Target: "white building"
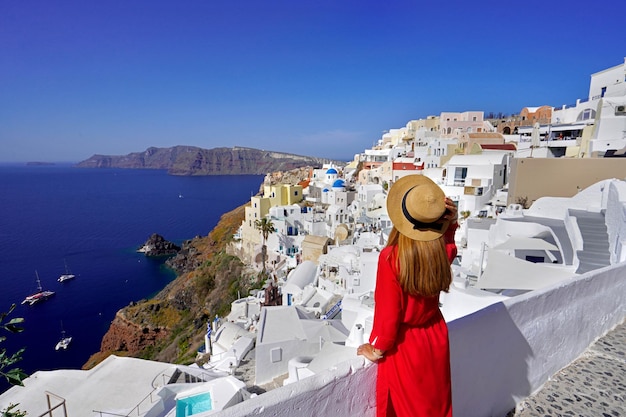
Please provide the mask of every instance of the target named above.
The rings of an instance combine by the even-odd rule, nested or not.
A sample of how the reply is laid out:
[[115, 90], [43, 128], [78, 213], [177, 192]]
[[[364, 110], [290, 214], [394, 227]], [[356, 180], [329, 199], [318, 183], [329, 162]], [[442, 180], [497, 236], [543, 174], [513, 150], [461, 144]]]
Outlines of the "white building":
[[217, 372], [196, 367], [171, 364], [128, 357], [119, 357], [112, 355], [91, 370], [71, 370], [37, 371], [24, 381], [24, 386], [15, 386], [0, 395], [0, 409], [4, 409], [10, 404], [19, 404], [19, 409], [33, 416], [47, 415], [50, 407], [61, 406], [52, 415], [60, 415], [64, 407], [68, 416], [83, 416], [140, 415], [146, 417], [168, 417], [176, 415], [176, 408], [184, 405], [185, 401], [193, 396], [208, 393], [213, 397], [212, 410], [221, 410], [249, 398], [250, 394], [245, 389], [245, 384], [222, 372]]
[[266, 243], [268, 250], [286, 256], [292, 256], [300, 252], [303, 239], [305, 235], [305, 225], [304, 221], [307, 210], [302, 208], [298, 204], [286, 206], [276, 206], [269, 209], [268, 215], [274, 227], [274, 232], [269, 235]]
[[256, 384], [263, 384], [269, 382], [274, 378], [288, 373], [288, 364], [291, 359], [303, 356], [315, 357], [322, 349], [325, 343], [344, 343], [349, 333], [339, 320], [317, 320], [312, 313], [308, 313], [304, 308], [297, 306], [277, 306], [262, 308], [256, 345]]
[[458, 202], [458, 210], [474, 212], [478, 211], [489, 202], [496, 192], [504, 186], [507, 180], [508, 160], [508, 154], [504, 152], [492, 152], [475, 155], [456, 155], [451, 158], [446, 165], [442, 184], [442, 188], [447, 196]]

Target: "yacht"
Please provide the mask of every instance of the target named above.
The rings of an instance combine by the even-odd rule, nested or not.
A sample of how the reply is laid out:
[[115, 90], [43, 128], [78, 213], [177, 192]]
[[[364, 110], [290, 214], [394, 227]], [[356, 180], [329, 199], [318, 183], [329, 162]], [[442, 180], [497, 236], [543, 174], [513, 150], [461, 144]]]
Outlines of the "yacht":
[[58, 278], [58, 282], [62, 282], [75, 278], [75, 275], [70, 272], [66, 262], [64, 259], [65, 269], [65, 274], [63, 274]]
[[53, 291], [44, 291], [41, 284], [37, 271], [36, 271], [37, 292], [26, 297], [22, 302], [22, 304], [28, 304], [33, 305], [40, 301], [43, 301], [55, 294]]
[[61, 349], [66, 350], [71, 342], [72, 341], [72, 337], [66, 337], [64, 331], [62, 331], [62, 336], [58, 343], [56, 344], [55, 349], [57, 351]]

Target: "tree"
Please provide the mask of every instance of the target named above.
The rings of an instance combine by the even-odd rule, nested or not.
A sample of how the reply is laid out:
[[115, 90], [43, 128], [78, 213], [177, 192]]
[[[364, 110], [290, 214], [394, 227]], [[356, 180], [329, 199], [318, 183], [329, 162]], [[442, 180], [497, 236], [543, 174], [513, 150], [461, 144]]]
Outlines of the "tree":
[[[23, 348], [11, 355], [7, 355], [6, 348], [0, 348], [0, 376], [5, 378], [11, 385], [23, 385], [23, 381], [27, 376], [25, 372], [19, 368], [11, 367], [17, 362], [22, 359]], [[5, 323], [3, 323], [8, 316], [12, 313], [16, 306], [12, 304], [8, 312], [4, 312], [0, 313], [0, 328], [11, 333], [18, 333], [23, 331], [21, 324], [24, 320], [23, 318], [14, 318]], [[21, 417], [26, 415], [26, 413], [16, 409], [17, 404], [11, 404], [5, 409], [0, 411], [2, 417]], [[0, 334], [0, 343], [6, 340], [6, 336]]]
[[265, 217], [259, 220], [255, 220], [255, 228], [261, 232], [263, 240], [262, 248], [263, 270], [264, 275], [266, 271], [267, 249], [266, 244], [268, 238], [270, 234], [274, 232], [275, 227], [272, 221]]

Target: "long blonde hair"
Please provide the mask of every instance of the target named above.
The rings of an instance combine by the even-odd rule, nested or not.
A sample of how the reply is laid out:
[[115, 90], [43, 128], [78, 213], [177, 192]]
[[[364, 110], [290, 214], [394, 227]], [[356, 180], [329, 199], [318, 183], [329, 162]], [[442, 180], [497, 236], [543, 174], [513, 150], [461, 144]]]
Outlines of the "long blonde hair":
[[429, 241], [420, 241], [409, 238], [399, 233], [397, 229], [393, 227], [388, 240], [387, 246], [397, 246], [396, 268], [399, 282], [404, 291], [412, 295], [433, 296], [438, 295], [441, 290], [447, 292], [452, 281], [452, 274], [443, 236], [437, 239]]

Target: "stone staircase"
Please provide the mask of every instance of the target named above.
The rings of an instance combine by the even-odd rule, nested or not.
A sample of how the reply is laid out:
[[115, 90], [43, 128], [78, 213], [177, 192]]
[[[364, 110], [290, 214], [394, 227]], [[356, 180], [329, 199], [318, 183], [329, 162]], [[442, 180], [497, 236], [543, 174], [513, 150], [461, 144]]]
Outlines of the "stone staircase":
[[610, 258], [608, 236], [604, 213], [594, 213], [586, 211], [574, 210], [570, 210], [569, 214], [576, 218], [583, 240], [583, 251], [577, 251], [577, 255], [580, 262], [576, 273], [581, 274], [610, 265]]

